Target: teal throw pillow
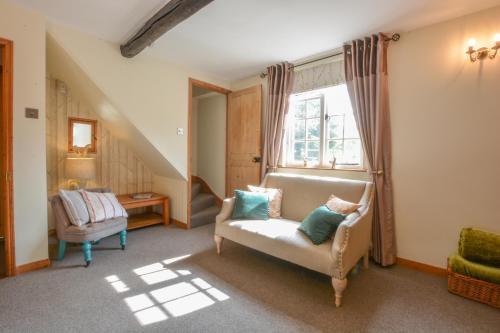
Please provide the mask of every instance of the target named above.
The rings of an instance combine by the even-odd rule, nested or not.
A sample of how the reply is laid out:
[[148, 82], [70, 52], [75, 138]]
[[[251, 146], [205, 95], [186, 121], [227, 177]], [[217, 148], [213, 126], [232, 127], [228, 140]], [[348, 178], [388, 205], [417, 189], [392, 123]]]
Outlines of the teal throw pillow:
[[268, 195], [264, 193], [252, 192], [237, 190], [235, 190], [235, 203], [232, 215], [232, 219], [244, 219], [267, 220], [269, 217], [269, 204]]
[[324, 242], [331, 237], [331, 236], [336, 230], [341, 222], [345, 219], [345, 215], [331, 211], [326, 205], [322, 205], [313, 211], [303, 220], [298, 229], [304, 233], [314, 244], [318, 245]]

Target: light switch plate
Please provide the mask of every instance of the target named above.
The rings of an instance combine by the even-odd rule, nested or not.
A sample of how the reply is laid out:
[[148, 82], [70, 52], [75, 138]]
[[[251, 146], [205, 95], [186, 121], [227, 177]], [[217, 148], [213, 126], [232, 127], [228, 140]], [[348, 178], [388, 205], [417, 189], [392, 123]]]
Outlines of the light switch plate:
[[184, 128], [177, 128], [177, 135], [184, 135]]
[[25, 116], [26, 118], [37, 119], [39, 118], [39, 110], [35, 108], [25, 108]]

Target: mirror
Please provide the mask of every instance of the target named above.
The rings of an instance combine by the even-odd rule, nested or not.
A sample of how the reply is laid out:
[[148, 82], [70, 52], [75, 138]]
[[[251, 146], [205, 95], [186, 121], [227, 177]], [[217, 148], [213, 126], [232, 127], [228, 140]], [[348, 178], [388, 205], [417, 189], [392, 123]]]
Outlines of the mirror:
[[68, 118], [68, 152], [80, 152], [85, 150], [85, 148], [87, 152], [96, 153], [96, 131], [97, 121], [95, 120], [76, 118]]

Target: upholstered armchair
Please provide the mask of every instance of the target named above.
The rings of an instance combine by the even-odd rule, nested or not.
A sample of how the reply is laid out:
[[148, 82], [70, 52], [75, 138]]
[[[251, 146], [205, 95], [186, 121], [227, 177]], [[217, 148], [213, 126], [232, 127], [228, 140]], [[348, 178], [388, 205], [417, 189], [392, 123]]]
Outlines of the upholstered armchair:
[[[92, 244], [97, 244], [103, 238], [120, 233], [120, 241], [121, 249], [124, 250], [126, 245], [126, 240], [127, 218], [123, 217], [119, 217], [96, 223], [89, 223], [79, 226], [71, 224], [61, 198], [58, 194], [51, 198], [51, 203], [55, 220], [56, 232], [58, 240], [58, 261], [64, 258], [67, 242], [76, 243], [81, 243], [83, 251], [86, 268], [90, 265], [92, 259], [91, 252]], [[104, 193], [112, 191], [109, 189], [101, 188], [89, 189], [87, 191]]]

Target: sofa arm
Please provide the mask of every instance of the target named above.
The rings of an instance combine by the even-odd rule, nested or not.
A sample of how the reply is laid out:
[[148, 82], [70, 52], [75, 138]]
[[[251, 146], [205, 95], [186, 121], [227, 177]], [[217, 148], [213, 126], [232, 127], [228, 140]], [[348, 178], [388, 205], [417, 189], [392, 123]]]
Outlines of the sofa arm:
[[340, 279], [344, 279], [352, 268], [356, 265], [360, 258], [367, 254], [369, 250], [371, 241], [372, 215], [372, 211], [371, 207], [367, 207], [364, 211], [350, 214], [340, 225], [336, 232], [332, 246], [332, 254], [335, 264], [333, 268], [333, 277]]
[[234, 207], [235, 199], [234, 197], [230, 198], [227, 198], [223, 200], [223, 202], [221, 210], [217, 216], [216, 217], [216, 223], [219, 223], [225, 221], [231, 217], [232, 213]]

